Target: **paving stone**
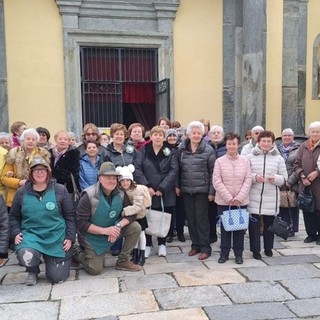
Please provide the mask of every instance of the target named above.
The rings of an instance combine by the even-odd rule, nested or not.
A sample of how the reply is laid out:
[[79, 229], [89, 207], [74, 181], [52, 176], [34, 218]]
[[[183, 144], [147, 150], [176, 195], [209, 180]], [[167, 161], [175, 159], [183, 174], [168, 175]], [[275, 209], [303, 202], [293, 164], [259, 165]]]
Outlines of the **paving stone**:
[[26, 279], [26, 273], [24, 272], [19, 272], [17, 273], [9, 273], [5, 275], [3, 282], [2, 280], [2, 285], [9, 285], [20, 284], [24, 284], [24, 283]]
[[242, 283], [247, 280], [242, 276], [236, 270], [232, 269], [225, 268], [225, 269], [197, 271], [175, 272], [173, 275], [176, 279], [179, 285], [183, 287], [186, 286], [195, 286], [216, 285], [228, 283]]
[[119, 317], [119, 320], [139, 320], [143, 319], [154, 320], [164, 320], [162, 319], [171, 320], [208, 320], [208, 318], [202, 309], [198, 308], [193, 308], [195, 309], [184, 309], [165, 311], [160, 311], [156, 313], [150, 313], [134, 315], [122, 316]]
[[243, 264], [239, 265], [235, 263], [234, 258], [230, 256], [228, 261], [225, 261], [227, 262], [222, 264], [217, 262], [219, 261], [218, 260], [219, 256], [216, 257], [216, 260], [210, 261], [205, 261], [204, 264], [210, 269], [219, 269], [232, 268], [236, 269], [250, 267], [261, 267], [268, 266], [262, 260], [258, 260], [254, 259], [250, 256], [245, 254], [243, 257]]
[[177, 283], [174, 278], [170, 275], [164, 274], [152, 274], [147, 276], [127, 277], [121, 277], [119, 281], [120, 283], [120, 287], [122, 292], [134, 290], [148, 289], [151, 290], [157, 289], [168, 288], [178, 287]]
[[41, 300], [45, 301], [49, 298], [52, 286], [49, 282], [39, 282], [34, 286], [18, 285], [4, 286], [0, 286], [0, 303], [18, 302], [37, 301], [41, 301]]
[[286, 265], [297, 264], [314, 263], [319, 262], [320, 264], [320, 256], [312, 255], [301, 255], [299, 256], [279, 256], [277, 257], [275, 256], [271, 258], [264, 258], [263, 260], [269, 265]]
[[311, 279], [301, 279], [289, 280], [281, 281], [282, 285], [296, 297], [300, 299], [313, 298], [320, 298], [320, 279], [318, 278], [313, 278]]
[[205, 270], [207, 269], [204, 264], [200, 261], [196, 261], [198, 262], [190, 262], [182, 263], [184, 262], [178, 263], [170, 263], [162, 264], [164, 263], [152, 264], [146, 264], [143, 266], [144, 272], [147, 274], [162, 273], [171, 273], [176, 271], [187, 270]]
[[305, 299], [301, 300], [289, 301], [286, 303], [290, 310], [295, 313], [298, 317], [304, 317], [319, 316], [320, 314], [320, 298], [315, 298], [317, 299]]
[[122, 293], [99, 295], [84, 297], [67, 297], [61, 301], [60, 314], [59, 320], [86, 319], [90, 319], [111, 316], [116, 316], [158, 311], [159, 309], [154, 297], [151, 291], [142, 290], [140, 291], [135, 291]]
[[248, 304], [220, 306], [207, 307], [203, 308], [210, 318], [216, 320], [226, 320], [224, 319], [241, 320], [245, 319], [248, 320], [260, 320], [286, 318], [290, 318], [296, 316], [282, 303], [272, 303], [260, 303]]
[[[198, 262], [198, 255], [194, 256], [188, 256], [188, 252], [190, 251], [189, 249], [187, 253], [176, 254], [174, 255], [167, 255], [166, 258], [167, 262], [171, 263], [184, 262]], [[208, 261], [217, 259], [217, 255], [213, 254], [205, 261]]]
[[138, 275], [143, 275], [144, 271], [142, 270], [137, 272], [133, 272], [120, 270], [115, 269], [115, 267], [106, 267], [108, 268], [104, 268], [102, 272], [98, 275], [93, 276], [89, 274], [84, 270], [83, 269], [78, 271], [78, 279], [82, 280], [91, 279], [94, 277], [96, 279], [101, 279], [114, 278], [122, 276], [126, 276], [130, 277], [130, 276], [134, 277]]
[[199, 287], [188, 287], [172, 289], [165, 289], [155, 290], [154, 294], [157, 300], [163, 309], [168, 310], [172, 309], [185, 308], [202, 307], [206, 306], [219, 305], [231, 304], [231, 302], [222, 290], [217, 286], [203, 286]]
[[320, 270], [313, 266], [314, 265], [304, 264], [299, 265], [293, 264], [295, 265], [281, 265], [265, 267], [247, 268], [242, 268], [241, 273], [245, 276], [251, 281], [269, 281], [286, 280], [308, 278], [316, 277], [320, 277]]
[[[40, 319], [53, 320], [57, 320], [59, 315], [59, 302], [28, 302], [26, 303], [17, 303], [3, 304], [0, 306], [1, 312], [1, 317], [0, 315], [1, 320], [17, 320], [15, 319], [23, 320]], [[23, 295], [28, 293], [23, 291]]]
[[229, 298], [235, 303], [243, 303], [266, 302], [274, 302], [286, 300], [291, 300], [295, 298], [280, 285], [276, 283], [264, 282], [251, 282], [247, 283], [231, 284], [221, 285], [222, 290], [225, 291]]
[[280, 254], [285, 256], [304, 255], [320, 255], [320, 250], [319, 246], [315, 247], [304, 247], [298, 248], [284, 249], [280, 249], [278, 250]]
[[92, 279], [84, 280], [69, 281], [59, 284], [55, 284], [52, 289], [51, 295], [51, 299], [54, 300], [62, 299], [67, 296], [69, 297], [82, 296], [91, 296], [104, 294], [109, 293], [118, 293], [119, 291], [118, 279], [116, 278], [101, 279], [91, 278]]

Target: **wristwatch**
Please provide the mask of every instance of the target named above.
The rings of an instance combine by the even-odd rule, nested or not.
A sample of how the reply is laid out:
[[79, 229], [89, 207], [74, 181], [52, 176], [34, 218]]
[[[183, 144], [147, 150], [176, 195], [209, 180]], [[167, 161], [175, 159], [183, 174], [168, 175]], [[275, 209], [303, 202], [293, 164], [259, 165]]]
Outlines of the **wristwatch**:
[[120, 229], [122, 229], [122, 226], [120, 222], [118, 222], [115, 226], [119, 228]]

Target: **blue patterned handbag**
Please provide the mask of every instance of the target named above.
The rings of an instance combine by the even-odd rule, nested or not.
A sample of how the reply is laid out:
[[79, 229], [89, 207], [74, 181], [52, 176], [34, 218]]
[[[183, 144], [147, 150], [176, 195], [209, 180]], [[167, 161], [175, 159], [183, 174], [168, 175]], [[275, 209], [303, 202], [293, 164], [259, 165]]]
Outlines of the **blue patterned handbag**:
[[243, 230], [248, 228], [249, 220], [249, 213], [246, 209], [239, 207], [235, 209], [231, 209], [229, 205], [229, 209], [225, 211], [224, 210], [221, 216], [221, 221], [223, 226], [226, 231], [234, 231]]

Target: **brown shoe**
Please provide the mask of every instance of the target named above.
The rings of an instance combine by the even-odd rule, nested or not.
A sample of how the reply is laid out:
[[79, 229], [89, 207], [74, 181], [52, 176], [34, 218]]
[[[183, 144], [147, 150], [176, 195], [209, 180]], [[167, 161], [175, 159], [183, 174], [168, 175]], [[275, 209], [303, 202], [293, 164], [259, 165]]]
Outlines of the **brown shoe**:
[[116, 267], [114, 267], [118, 270], [131, 271], [138, 271], [142, 270], [142, 267], [139, 265], [135, 264], [128, 260], [124, 260], [126, 261], [117, 261], [116, 263]]
[[193, 256], [199, 253], [201, 251], [194, 249], [192, 249], [188, 254], [189, 256]]
[[211, 254], [205, 253], [201, 253], [198, 258], [198, 260], [206, 260], [210, 255]]

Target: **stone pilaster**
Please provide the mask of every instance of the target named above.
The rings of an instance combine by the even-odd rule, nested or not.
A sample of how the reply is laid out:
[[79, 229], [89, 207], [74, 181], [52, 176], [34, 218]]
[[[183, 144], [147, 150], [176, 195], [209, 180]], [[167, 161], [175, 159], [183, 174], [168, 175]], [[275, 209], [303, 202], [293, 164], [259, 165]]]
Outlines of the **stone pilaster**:
[[223, 21], [224, 38], [223, 41], [224, 58], [223, 65], [223, 115], [224, 113], [223, 125], [226, 131], [234, 131], [238, 132], [243, 136], [246, 130], [251, 128], [255, 125], [265, 125], [265, 53], [266, 31], [266, 18], [265, 13], [266, 7], [265, 0], [224, 0]]
[[283, 39], [283, 65], [282, 88], [282, 128], [291, 127], [296, 134], [304, 134], [305, 130], [305, 108], [306, 86], [306, 70], [307, 26], [307, 8], [308, 0], [284, 0], [284, 16]]
[[6, 58], [5, 34], [4, 15], [4, 7], [3, 0], [0, 0], [0, 115], [1, 113], [0, 122], [0, 131], [4, 131], [8, 132], [9, 128], [8, 109], [7, 82]]

